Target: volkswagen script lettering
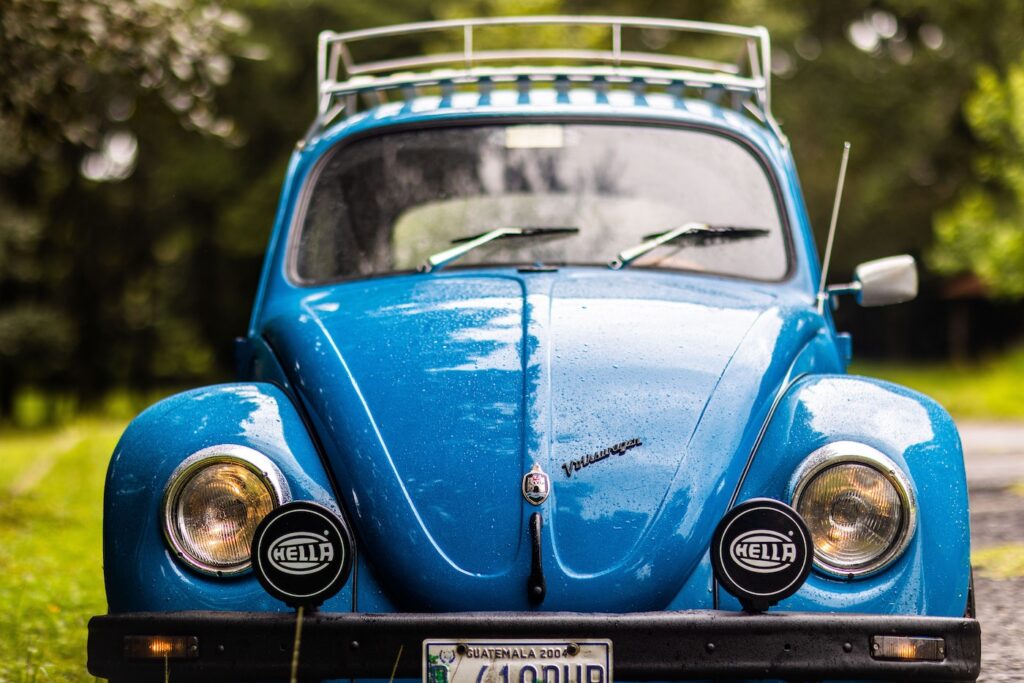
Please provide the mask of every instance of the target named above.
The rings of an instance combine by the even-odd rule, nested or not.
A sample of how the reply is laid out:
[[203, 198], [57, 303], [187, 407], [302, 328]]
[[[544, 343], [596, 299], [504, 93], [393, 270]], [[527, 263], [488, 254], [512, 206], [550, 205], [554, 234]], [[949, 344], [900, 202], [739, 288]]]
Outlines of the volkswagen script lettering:
[[628, 451], [642, 445], [642, 441], [638, 438], [623, 441], [591, 454], [586, 455], [581, 458], [568, 461], [561, 466], [566, 476], [571, 478], [572, 474], [590, 465], [608, 458], [612, 455], [622, 456]]
[[735, 562], [749, 571], [761, 573], [772, 573], [784, 570], [793, 564], [797, 558], [796, 544], [789, 537], [774, 531], [764, 529], [746, 532], [737, 537], [730, 546], [730, 554]]
[[325, 569], [334, 558], [334, 547], [327, 539], [329, 534], [325, 531], [322, 536], [305, 532], [294, 532], [283, 536], [273, 541], [268, 551], [268, 558], [271, 564], [281, 571], [290, 574], [300, 575], [313, 573]]

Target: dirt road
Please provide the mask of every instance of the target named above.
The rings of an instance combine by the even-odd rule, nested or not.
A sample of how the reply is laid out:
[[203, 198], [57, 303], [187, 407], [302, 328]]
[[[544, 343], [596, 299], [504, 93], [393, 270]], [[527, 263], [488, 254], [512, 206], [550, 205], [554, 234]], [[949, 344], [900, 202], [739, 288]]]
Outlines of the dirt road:
[[[1014, 484], [1024, 483], [1024, 424], [977, 423], [967, 422], [960, 425], [964, 445], [970, 495], [972, 534], [972, 551], [1024, 543], [1024, 495], [1011, 489]], [[995, 682], [1024, 681], [1024, 650], [1020, 647], [1024, 639], [1024, 576], [998, 579], [986, 577], [983, 571], [976, 573], [976, 602], [983, 633], [983, 663], [981, 681]]]

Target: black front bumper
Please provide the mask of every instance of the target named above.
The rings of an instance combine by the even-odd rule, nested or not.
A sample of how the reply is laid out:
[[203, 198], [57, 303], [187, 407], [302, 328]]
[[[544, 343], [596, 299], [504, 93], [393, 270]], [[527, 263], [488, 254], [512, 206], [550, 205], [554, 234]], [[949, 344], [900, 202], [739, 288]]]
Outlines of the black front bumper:
[[[313, 613], [303, 621], [299, 673], [303, 680], [341, 678], [389, 678], [395, 666], [396, 678], [421, 678], [422, 641], [437, 638], [555, 638], [559, 639], [608, 638], [613, 641], [613, 680], [761, 679], [814, 680], [824, 679], [974, 681], [980, 672], [980, 628], [977, 620], [909, 616], [802, 613], [749, 614], [715, 611], [687, 611], [619, 614], [561, 613], [463, 613], [427, 614]], [[168, 660], [171, 681], [287, 680], [290, 671], [295, 615], [258, 612], [196, 612], [134, 613], [93, 617], [89, 624], [88, 667], [90, 674], [119, 681], [164, 680], [165, 661], [126, 659], [125, 637], [142, 635], [195, 636], [197, 645], [193, 658]], [[943, 661], [886, 661], [872, 657], [871, 638], [882, 635], [944, 638], [945, 644]]]

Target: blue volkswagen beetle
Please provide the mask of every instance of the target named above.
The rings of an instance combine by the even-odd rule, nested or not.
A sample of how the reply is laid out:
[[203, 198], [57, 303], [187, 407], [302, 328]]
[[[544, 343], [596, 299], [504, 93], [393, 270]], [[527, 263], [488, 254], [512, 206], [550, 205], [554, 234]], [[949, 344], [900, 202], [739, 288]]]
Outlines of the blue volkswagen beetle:
[[[431, 683], [607, 683], [618, 680], [976, 680], [980, 670], [980, 631], [972, 609], [966, 478], [956, 426], [935, 401], [898, 385], [846, 374], [851, 339], [835, 330], [831, 306], [845, 293], [865, 305], [895, 304], [916, 294], [916, 272], [909, 256], [861, 265], [851, 284], [826, 288], [788, 143], [771, 114], [766, 30], [681, 21], [607, 17], [522, 17], [425, 23], [321, 36], [318, 117], [292, 157], [247, 335], [238, 343], [238, 382], [200, 388], [161, 401], [132, 421], [111, 459], [105, 493], [104, 566], [109, 612], [89, 622], [89, 671], [110, 680], [244, 680], [417, 679]], [[718, 54], [730, 40], [740, 48], [740, 65], [651, 48], [682, 43]], [[372, 62], [381, 42], [409, 43], [458, 48]], [[584, 46], [526, 48], [556, 24]]]

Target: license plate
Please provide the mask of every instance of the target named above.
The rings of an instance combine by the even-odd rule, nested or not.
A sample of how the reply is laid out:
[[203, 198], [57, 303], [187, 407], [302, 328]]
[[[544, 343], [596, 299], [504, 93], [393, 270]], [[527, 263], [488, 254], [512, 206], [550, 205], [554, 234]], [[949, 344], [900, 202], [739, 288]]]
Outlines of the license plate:
[[559, 640], [543, 639], [501, 639], [429, 640], [423, 642], [423, 683], [611, 683], [612, 661], [612, 645], [609, 639]]

